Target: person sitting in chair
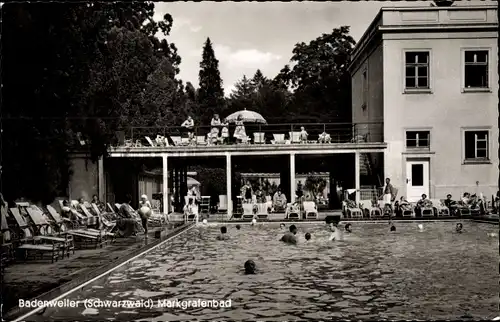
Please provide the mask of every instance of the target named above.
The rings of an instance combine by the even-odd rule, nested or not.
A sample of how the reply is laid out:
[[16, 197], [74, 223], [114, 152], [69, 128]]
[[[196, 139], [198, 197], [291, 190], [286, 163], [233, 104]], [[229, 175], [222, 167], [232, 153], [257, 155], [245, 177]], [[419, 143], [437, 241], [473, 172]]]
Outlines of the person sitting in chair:
[[422, 209], [425, 208], [432, 208], [432, 202], [428, 199], [426, 194], [422, 194], [421, 198], [417, 203], [415, 209], [416, 214], [420, 215], [421, 217], [422, 213]]
[[318, 143], [329, 143], [331, 142], [331, 138], [330, 135], [325, 132], [324, 132], [320, 134], [318, 139]]
[[187, 116], [189, 117], [181, 124], [181, 128], [182, 126], [188, 134], [188, 137], [190, 141], [193, 140], [194, 136], [194, 131], [193, 133], [194, 127], [194, 121], [191, 116]]
[[198, 210], [197, 206], [194, 202], [194, 200], [193, 198], [189, 198], [188, 203], [184, 206], [183, 211], [186, 218], [189, 218], [189, 216], [194, 215], [196, 220], [196, 218], [198, 214]]
[[277, 212], [284, 211], [286, 207], [287, 203], [287, 199], [285, 195], [285, 193], [284, 195], [279, 187], [277, 191], [274, 195], [273, 198], [273, 207], [276, 213]]
[[406, 200], [404, 196], [401, 196], [399, 201], [398, 204], [398, 208], [402, 215], [404, 212], [405, 211], [410, 211], [411, 209], [411, 204]]
[[214, 115], [211, 121], [212, 131], [213, 132], [217, 133], [217, 136], [219, 132], [219, 128], [221, 125], [221, 121], [218, 114], [214, 114]]
[[222, 129], [221, 132], [221, 137], [220, 137], [222, 144], [227, 144], [229, 139], [229, 129], [228, 127], [229, 125], [226, 119], [224, 119], [221, 124]]
[[458, 208], [458, 203], [452, 199], [452, 195], [451, 194], [447, 194], [444, 204], [449, 210], [451, 215], [453, 216], [457, 214]]

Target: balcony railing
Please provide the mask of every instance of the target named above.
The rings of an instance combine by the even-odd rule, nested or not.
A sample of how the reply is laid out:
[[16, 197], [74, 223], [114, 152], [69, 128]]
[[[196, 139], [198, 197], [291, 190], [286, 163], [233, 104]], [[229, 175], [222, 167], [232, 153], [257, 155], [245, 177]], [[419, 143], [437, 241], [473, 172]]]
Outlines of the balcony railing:
[[[379, 122], [367, 122], [365, 123], [308, 123], [292, 124], [288, 123], [276, 124], [244, 124], [246, 137], [234, 137], [236, 126], [232, 124], [228, 126], [229, 137], [224, 140], [221, 136], [222, 130], [220, 126], [217, 136], [209, 134], [213, 130], [213, 126], [196, 126], [190, 130], [179, 126], [171, 127], [133, 127], [117, 133], [116, 147], [151, 147], [213, 145], [252, 144], [308, 144], [320, 143], [327, 144], [344, 143], [383, 142], [383, 124]], [[307, 139], [301, 135], [302, 126], [307, 133]]]

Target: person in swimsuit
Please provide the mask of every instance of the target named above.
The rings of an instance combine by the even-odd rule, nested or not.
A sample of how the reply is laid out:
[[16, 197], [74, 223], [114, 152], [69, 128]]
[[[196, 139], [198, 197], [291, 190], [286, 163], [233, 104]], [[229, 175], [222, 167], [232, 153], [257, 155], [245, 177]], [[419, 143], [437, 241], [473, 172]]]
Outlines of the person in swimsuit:
[[344, 228], [347, 233], [351, 233], [352, 232], [351, 227], [352, 225], [349, 223], [348, 222], [345, 226], [345, 228]]
[[256, 265], [254, 261], [252, 260], [247, 260], [244, 264], [245, 274], [255, 274], [256, 272]]
[[297, 233], [297, 228], [295, 225], [291, 225], [289, 228], [289, 232], [282, 236], [281, 241], [291, 244], [296, 244], [297, 242], [296, 236], [295, 236]]
[[311, 238], [311, 234], [310, 233], [306, 233], [305, 236], [306, 241], [309, 241]]
[[461, 223], [457, 223], [456, 226], [456, 232], [458, 233], [462, 233], [463, 229], [463, 225]]
[[223, 226], [220, 229], [220, 235], [216, 238], [219, 240], [225, 240], [229, 239], [229, 236], [227, 234], [227, 227]]

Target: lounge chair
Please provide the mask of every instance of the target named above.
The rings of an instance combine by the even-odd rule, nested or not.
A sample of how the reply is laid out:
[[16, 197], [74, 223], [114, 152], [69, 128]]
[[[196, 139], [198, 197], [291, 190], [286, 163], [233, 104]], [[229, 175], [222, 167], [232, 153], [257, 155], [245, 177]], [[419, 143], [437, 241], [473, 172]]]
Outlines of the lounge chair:
[[191, 213], [184, 214], [184, 221], [187, 222], [196, 221], [196, 220], [199, 215], [198, 206], [194, 205], [192, 208], [192, 209]]
[[107, 205], [107, 207], [108, 211], [114, 214], [116, 214], [115, 210], [114, 209], [111, 205], [110, 203], [105, 204]]
[[223, 213], [227, 212], [228, 208], [228, 202], [227, 195], [219, 195], [219, 201], [217, 209], [218, 214], [219, 213]]
[[155, 142], [153, 142], [149, 136], [145, 136], [146, 140], [150, 145], [151, 147], [155, 147], [157, 146]]
[[434, 205], [431, 201], [431, 205], [426, 207], [425, 206], [420, 208], [421, 213], [421, 217], [434, 217]]
[[414, 205], [410, 203], [410, 209], [401, 209], [401, 213], [403, 217], [409, 217], [414, 218], [416, 217], [414, 209], [415, 209], [415, 207]]
[[94, 212], [100, 219], [101, 223], [101, 227], [104, 227], [107, 231], [111, 232], [116, 226], [116, 221], [110, 220], [107, 218], [105, 213], [101, 213], [97, 205], [95, 204], [91, 204], [91, 206]]
[[438, 199], [431, 199], [431, 201], [433, 205], [436, 210], [438, 216], [449, 216], [450, 214], [450, 213], [449, 209], [445, 206], [444, 205], [443, 201]]
[[207, 145], [207, 141], [205, 137], [206, 136], [197, 136], [196, 139], [196, 144], [199, 145]]
[[273, 139], [271, 142], [273, 144], [284, 144], [286, 142], [284, 134], [273, 134], [274, 141]]
[[84, 215], [87, 219], [87, 225], [90, 226], [94, 226], [99, 225], [99, 217], [97, 216], [92, 215], [88, 209], [85, 205], [86, 204], [80, 204], [79, 207], [80, 210]]
[[[70, 219], [70, 221], [74, 226], [71, 227], [73, 228], [78, 228], [81, 226], [87, 226], [88, 221], [87, 217], [80, 213], [73, 206], [73, 202], [72, 204], [69, 208], [73, 210], [71, 214], [75, 216], [75, 218]], [[62, 214], [64, 205], [62, 200], [59, 200], [59, 205], [61, 212]]]
[[[52, 262], [60, 257], [60, 252], [62, 249], [62, 257], [65, 257], [65, 251], [68, 256], [72, 249], [74, 253], [74, 247], [73, 238], [66, 236], [65, 238], [50, 236], [33, 235], [29, 226], [24, 219], [18, 208], [11, 208], [10, 211], [16, 221], [21, 234], [18, 235], [17, 241], [22, 244], [18, 246], [15, 249], [24, 251], [26, 260], [28, 256], [31, 253], [39, 254], [43, 256], [44, 253], [51, 253]], [[38, 215], [37, 210], [31, 209], [33, 215]], [[40, 244], [34, 244], [37, 242], [43, 242]], [[49, 242], [53, 245], [48, 245]]]
[[28, 207], [23, 209], [23, 210], [31, 220], [32, 226], [33, 228], [34, 226], [34, 231], [35, 235], [52, 235], [52, 228], [49, 222], [44, 218], [43, 217], [43, 212], [37, 207]]
[[301, 212], [300, 206], [294, 205], [293, 205], [290, 203], [287, 204], [286, 214], [285, 218], [288, 219], [292, 219], [296, 220], [300, 219], [301, 215], [300, 216]]
[[171, 136], [171, 138], [175, 146], [180, 146], [182, 141], [182, 140], [181, 136]]
[[62, 217], [51, 205], [47, 205], [46, 208], [48, 213], [52, 218], [53, 224], [56, 228], [59, 233], [62, 234], [70, 229], [67, 225], [73, 226], [68, 218]]
[[289, 135], [291, 144], [294, 144], [301, 143], [300, 136], [300, 132], [289, 132]]
[[360, 201], [361, 206], [362, 205], [364, 213], [368, 218], [377, 217], [382, 217], [382, 210], [377, 206], [378, 207], [373, 207], [372, 202], [371, 200], [364, 200]]
[[253, 206], [255, 206], [251, 203], [245, 203], [241, 206], [243, 207], [243, 212], [242, 219], [245, 220], [250, 220], [254, 219], [255, 215], [253, 210]]
[[254, 134], [253, 132], [254, 138], [254, 143], [257, 144], [265, 144], [265, 133], [261, 132], [255, 132]]
[[355, 202], [349, 202], [343, 201], [342, 204], [343, 202], [344, 211], [347, 218], [363, 218], [363, 210], [358, 207], [355, 206]]
[[272, 205], [267, 202], [265, 203], [257, 203], [257, 213], [256, 215], [258, 219], [269, 219], [269, 213], [271, 209]]
[[312, 201], [304, 201], [303, 204], [305, 215], [305, 219], [312, 219], [316, 220], [318, 217], [318, 213], [316, 204]]
[[231, 218], [232, 219], [240, 220], [242, 219], [243, 211], [243, 200], [242, 196], [237, 196], [236, 205], [236, 206], [233, 210], [233, 214]]

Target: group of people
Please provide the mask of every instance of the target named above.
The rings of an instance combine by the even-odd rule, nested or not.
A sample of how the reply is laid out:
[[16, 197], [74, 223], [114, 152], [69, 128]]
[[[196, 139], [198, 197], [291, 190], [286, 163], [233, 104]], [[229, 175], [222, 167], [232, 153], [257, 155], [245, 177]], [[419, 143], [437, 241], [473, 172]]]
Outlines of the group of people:
[[[218, 114], [214, 114], [214, 115], [211, 121], [211, 129], [207, 136], [207, 143], [212, 145], [221, 144], [225, 144], [229, 143], [230, 136], [229, 131], [229, 122], [225, 119], [221, 120]], [[188, 117], [181, 125], [181, 126], [187, 134], [190, 143], [195, 144], [195, 135], [194, 131], [195, 125], [193, 118], [189, 115]], [[243, 120], [240, 115], [235, 122], [236, 127], [233, 136], [236, 140], [245, 141], [247, 137]]]

